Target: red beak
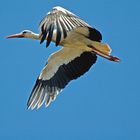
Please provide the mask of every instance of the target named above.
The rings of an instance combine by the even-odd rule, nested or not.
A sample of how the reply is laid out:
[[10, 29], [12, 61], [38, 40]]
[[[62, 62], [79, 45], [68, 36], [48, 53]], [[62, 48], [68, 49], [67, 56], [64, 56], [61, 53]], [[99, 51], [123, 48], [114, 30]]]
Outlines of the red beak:
[[24, 37], [22, 33], [18, 33], [20, 34], [14, 34], [6, 37], [7, 39], [10, 38], [23, 38]]

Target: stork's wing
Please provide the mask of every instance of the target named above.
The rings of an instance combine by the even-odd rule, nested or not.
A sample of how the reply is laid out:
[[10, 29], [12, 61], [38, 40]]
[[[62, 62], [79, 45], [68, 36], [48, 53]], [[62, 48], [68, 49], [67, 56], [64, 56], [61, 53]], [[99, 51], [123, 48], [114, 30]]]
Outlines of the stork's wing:
[[40, 44], [41, 43], [47, 38], [47, 42], [46, 47], [49, 46], [49, 45], [51, 41], [53, 36], [56, 36], [56, 39], [54, 41], [56, 44], [56, 46], [67, 36], [68, 32], [69, 32], [74, 29], [80, 27], [92, 27], [86, 23], [77, 16], [69, 11], [61, 7], [54, 7], [47, 15], [40, 23], [40, 27], [39, 25], [41, 32], [40, 34], [41, 40]]
[[82, 50], [78, 49], [77, 50], [68, 48], [62, 48], [62, 49], [50, 56], [50, 57], [48, 60], [48, 64], [45, 66], [37, 80], [32, 92], [28, 101], [28, 108], [34, 109], [36, 106], [37, 108], [41, 107], [45, 100], [45, 105], [48, 106], [50, 102], [55, 100], [56, 97], [62, 90], [70, 81], [79, 77], [89, 70], [92, 65], [96, 62], [97, 56], [94, 54], [90, 52], [83, 52]]

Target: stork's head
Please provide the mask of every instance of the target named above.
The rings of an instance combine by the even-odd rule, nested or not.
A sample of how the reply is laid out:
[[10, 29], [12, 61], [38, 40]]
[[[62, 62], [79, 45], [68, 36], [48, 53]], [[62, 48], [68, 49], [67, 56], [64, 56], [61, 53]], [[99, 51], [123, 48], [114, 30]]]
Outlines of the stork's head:
[[33, 32], [29, 30], [23, 30], [22, 32], [8, 36], [6, 37], [9, 38], [32, 38], [33, 34]]

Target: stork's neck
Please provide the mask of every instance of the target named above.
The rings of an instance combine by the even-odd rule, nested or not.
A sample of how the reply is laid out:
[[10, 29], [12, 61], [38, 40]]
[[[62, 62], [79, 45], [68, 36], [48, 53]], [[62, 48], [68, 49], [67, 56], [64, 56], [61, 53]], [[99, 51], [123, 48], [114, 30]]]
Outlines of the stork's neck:
[[40, 40], [40, 38], [39, 34], [33, 32], [29, 34], [27, 34], [26, 33], [25, 38], [29, 38], [37, 40]]
[[[30, 33], [29, 33], [24, 36], [25, 38], [29, 38], [37, 40], [41, 40], [41, 36], [39, 34], [32, 32]], [[52, 39], [53, 42], [55, 42], [56, 36], [56, 34], [53, 34]]]

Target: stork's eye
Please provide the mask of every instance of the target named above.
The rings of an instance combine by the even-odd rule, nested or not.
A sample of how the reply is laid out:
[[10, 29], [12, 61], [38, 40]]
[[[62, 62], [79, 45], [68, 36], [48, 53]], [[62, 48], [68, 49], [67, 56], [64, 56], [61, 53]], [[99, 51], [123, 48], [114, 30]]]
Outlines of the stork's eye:
[[28, 32], [26, 31], [21, 32], [24, 34]]

